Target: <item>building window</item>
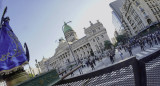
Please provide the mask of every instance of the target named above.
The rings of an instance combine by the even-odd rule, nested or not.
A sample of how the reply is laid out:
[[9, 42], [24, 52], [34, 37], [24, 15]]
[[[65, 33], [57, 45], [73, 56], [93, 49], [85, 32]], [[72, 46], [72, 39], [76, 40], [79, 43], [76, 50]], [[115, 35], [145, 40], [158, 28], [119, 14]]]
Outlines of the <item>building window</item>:
[[93, 33], [97, 32], [95, 31], [97, 30], [93, 30]]
[[133, 26], [135, 24], [133, 23], [130, 25]]
[[87, 51], [88, 53], [89, 55], [89, 51]]
[[140, 12], [144, 12], [144, 9], [140, 6], [139, 9], [142, 11]]
[[105, 38], [103, 37], [105, 36], [101, 35], [102, 38]]
[[127, 18], [128, 22], [129, 20], [129, 15]]
[[152, 8], [151, 10], [153, 12], [154, 12]]
[[158, 11], [160, 11], [159, 7], [157, 7]]
[[99, 37], [97, 37], [97, 40], [99, 40]]
[[132, 28], [135, 30], [136, 28], [137, 27]]
[[95, 42], [95, 39], [93, 39], [93, 42]]
[[157, 12], [158, 12], [156, 8], [154, 8], [156, 13]]
[[152, 23], [151, 19], [147, 19], [148, 24], [150, 25]]
[[95, 45], [97, 52], [98, 50], [99, 49], [97, 45]]
[[100, 46], [103, 47], [103, 45], [104, 44], [100, 43]]
[[134, 32], [137, 33], [137, 31]]

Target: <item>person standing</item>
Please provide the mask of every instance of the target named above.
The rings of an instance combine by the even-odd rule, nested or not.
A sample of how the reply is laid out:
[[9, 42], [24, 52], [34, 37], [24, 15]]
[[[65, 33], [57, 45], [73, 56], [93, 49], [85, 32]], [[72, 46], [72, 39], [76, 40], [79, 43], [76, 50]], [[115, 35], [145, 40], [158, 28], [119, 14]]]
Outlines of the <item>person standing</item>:
[[128, 51], [131, 57], [132, 56], [133, 56], [131, 48], [131, 47], [128, 43]]
[[142, 41], [139, 42], [142, 52], [143, 50], [144, 52], [144, 45]]
[[[75, 76], [74, 75], [74, 72], [71, 72], [71, 77]], [[72, 67], [71, 65], [70, 71], [72, 71]]]
[[123, 60], [123, 54], [119, 49], [119, 54], [122, 60]]
[[153, 47], [151, 38], [149, 36], [148, 40], [149, 38], [149, 43], [150, 47]]
[[87, 67], [89, 67], [89, 57], [86, 62]]
[[94, 66], [92, 61], [89, 62], [89, 63], [93, 71], [94, 70], [95, 70]]
[[123, 47], [126, 53], [126, 45], [123, 45]]
[[95, 58], [93, 58], [92, 61], [95, 66], [96, 66]]
[[157, 37], [159, 44], [160, 42], [160, 35], [158, 35]]
[[111, 52], [109, 52], [110, 62], [111, 60], [112, 64], [114, 63], [113, 56]]
[[158, 45], [157, 39], [158, 38], [154, 37], [155, 45]]

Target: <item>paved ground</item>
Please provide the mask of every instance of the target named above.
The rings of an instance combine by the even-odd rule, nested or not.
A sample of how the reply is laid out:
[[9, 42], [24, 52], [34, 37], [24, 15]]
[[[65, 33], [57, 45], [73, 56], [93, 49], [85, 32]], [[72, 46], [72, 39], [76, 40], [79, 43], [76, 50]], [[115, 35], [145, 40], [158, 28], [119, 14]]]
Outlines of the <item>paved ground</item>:
[[[160, 44], [158, 45], [154, 45], [154, 46], [150, 48], [147, 44], [145, 48], [145, 51], [141, 51], [140, 47], [137, 47], [132, 50], [134, 57], [135, 55], [137, 59], [141, 59], [146, 56], [147, 56], [152, 53], [155, 52], [160, 49]], [[97, 66], [96, 64], [95, 69], [94, 71], [96, 71], [112, 65], [111, 61], [110, 61], [109, 57], [105, 57], [107, 58], [103, 58], [102, 61], [96, 62]], [[86, 67], [82, 69], [83, 73], [84, 74], [88, 73], [93, 72], [91, 68], [92, 67]], [[117, 51], [115, 54], [115, 63], [122, 61], [123, 61], [120, 57], [120, 56]], [[124, 51], [123, 49], [122, 51], [124, 59], [129, 58], [130, 57], [129, 53]], [[80, 76], [80, 74], [78, 70], [74, 72], [74, 78], [76, 76]], [[69, 76], [65, 79], [70, 78], [71, 78], [71, 76]]]

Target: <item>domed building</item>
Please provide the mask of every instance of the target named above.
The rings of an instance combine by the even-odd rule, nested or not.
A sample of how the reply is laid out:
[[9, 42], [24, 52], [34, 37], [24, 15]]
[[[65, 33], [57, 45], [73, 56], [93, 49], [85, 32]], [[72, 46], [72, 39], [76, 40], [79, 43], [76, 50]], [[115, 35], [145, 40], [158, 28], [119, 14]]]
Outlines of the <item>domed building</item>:
[[103, 49], [104, 51], [104, 41], [109, 40], [109, 38], [106, 30], [101, 22], [97, 21], [98, 22], [94, 24], [93, 25], [91, 21], [90, 23], [90, 27], [86, 28], [84, 28], [85, 36], [79, 39], [78, 38], [76, 34], [76, 33], [73, 28], [65, 23], [64, 24], [64, 28], [63, 30], [65, 37], [66, 40], [62, 39], [64, 38], [59, 39], [59, 44], [55, 51], [55, 53], [52, 57], [48, 59], [49, 66], [56, 69], [60, 69], [64, 67], [69, 63], [74, 63], [75, 61], [75, 60], [87, 58], [92, 55], [96, 55], [102, 51]]
[[76, 33], [70, 26], [65, 23], [64, 24], [64, 31], [63, 29], [65, 37], [68, 42], [73, 42], [78, 40]]

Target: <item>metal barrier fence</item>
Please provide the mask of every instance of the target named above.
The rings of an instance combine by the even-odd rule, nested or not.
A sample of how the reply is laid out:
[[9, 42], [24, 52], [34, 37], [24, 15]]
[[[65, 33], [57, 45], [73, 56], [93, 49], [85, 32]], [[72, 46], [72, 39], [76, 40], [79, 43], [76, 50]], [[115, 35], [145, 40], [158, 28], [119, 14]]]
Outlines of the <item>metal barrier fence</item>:
[[141, 61], [145, 63], [145, 70], [146, 74], [145, 79], [146, 77], [146, 82], [147, 86], [160, 86], [160, 50], [152, 54], [151, 55], [144, 58], [139, 61]]
[[160, 57], [157, 58], [145, 64], [146, 65], [146, 69], [147, 81], [147, 85], [150, 86], [159, 86], [160, 84]]
[[159, 86], [160, 84], [160, 50], [142, 59], [138, 60], [134, 57], [129, 58], [121, 62], [115, 64], [111, 66], [97, 71], [79, 76], [64, 80], [63, 80], [55, 85], [58, 86]]

